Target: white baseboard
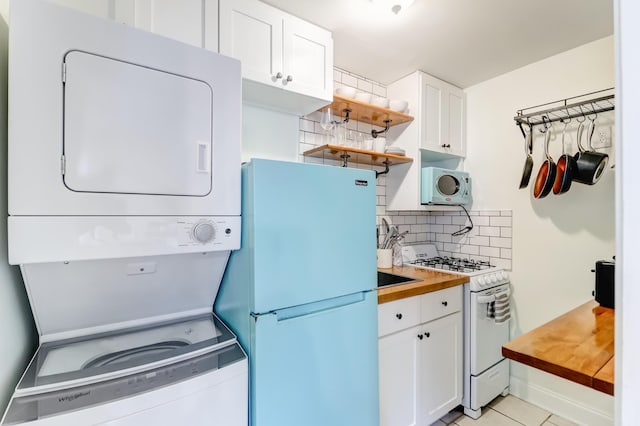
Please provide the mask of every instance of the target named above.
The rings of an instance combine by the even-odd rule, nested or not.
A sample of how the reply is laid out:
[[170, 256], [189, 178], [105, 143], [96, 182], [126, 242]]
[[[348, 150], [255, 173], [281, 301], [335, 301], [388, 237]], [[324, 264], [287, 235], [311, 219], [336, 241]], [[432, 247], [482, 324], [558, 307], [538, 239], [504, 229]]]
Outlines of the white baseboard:
[[510, 381], [510, 393], [515, 396], [521, 399], [536, 405], [551, 412], [581, 425], [590, 426], [610, 426], [614, 424], [614, 420], [609, 413], [605, 413], [601, 411], [569, 398], [565, 395], [561, 394], [535, 384], [528, 383], [516, 377], [511, 376]]

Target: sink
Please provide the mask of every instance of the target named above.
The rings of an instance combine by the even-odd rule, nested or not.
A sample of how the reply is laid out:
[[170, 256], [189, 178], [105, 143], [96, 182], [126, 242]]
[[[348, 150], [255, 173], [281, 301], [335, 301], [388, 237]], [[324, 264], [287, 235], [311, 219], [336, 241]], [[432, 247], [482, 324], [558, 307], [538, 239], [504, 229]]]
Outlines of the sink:
[[420, 281], [416, 279], [399, 275], [382, 272], [378, 271], [378, 287], [383, 287], [387, 286]]

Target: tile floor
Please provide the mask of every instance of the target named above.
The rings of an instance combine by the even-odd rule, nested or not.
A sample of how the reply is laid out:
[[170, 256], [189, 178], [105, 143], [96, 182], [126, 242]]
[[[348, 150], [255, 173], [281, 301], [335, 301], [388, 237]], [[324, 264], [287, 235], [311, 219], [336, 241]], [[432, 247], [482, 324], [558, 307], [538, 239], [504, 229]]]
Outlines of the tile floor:
[[482, 410], [482, 415], [479, 419], [475, 420], [463, 415], [461, 411], [454, 410], [432, 425], [437, 426], [453, 425], [458, 426], [567, 426], [575, 426], [575, 423], [553, 414], [541, 408], [524, 401], [511, 395], [504, 397], [498, 397]]

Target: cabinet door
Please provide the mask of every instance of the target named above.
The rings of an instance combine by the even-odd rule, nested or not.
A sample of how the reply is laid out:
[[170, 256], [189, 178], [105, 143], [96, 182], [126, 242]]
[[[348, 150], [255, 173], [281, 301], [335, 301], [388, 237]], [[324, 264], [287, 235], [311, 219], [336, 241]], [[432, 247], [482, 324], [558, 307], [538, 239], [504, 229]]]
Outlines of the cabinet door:
[[418, 337], [420, 327], [414, 327], [379, 339], [379, 383], [380, 405], [380, 426], [414, 426], [418, 424], [418, 401], [416, 397], [416, 389], [418, 385], [418, 350], [424, 343]]
[[463, 366], [462, 355], [462, 314], [459, 312], [426, 324], [420, 329], [424, 337], [419, 343], [419, 352], [418, 369], [421, 379], [418, 383], [419, 418], [421, 424], [431, 424], [462, 402], [462, 370]]
[[96, 16], [109, 19], [113, 19], [114, 15], [115, 3], [119, 0], [95, 0], [91, 1], [81, 0], [50, 0], [54, 3], [90, 14]]
[[333, 88], [333, 40], [330, 32], [294, 17], [287, 17], [284, 22], [283, 33], [283, 45], [284, 75], [281, 83], [290, 90], [306, 95], [331, 100]]
[[445, 104], [447, 97], [443, 87], [443, 82], [428, 75], [422, 75], [422, 113], [421, 117], [422, 123], [422, 131], [420, 147], [424, 149], [435, 151], [444, 151], [445, 147], [446, 133], [447, 128], [443, 126], [443, 115], [446, 110]]
[[182, 0], [178, 2], [171, 0], [138, 0], [130, 1], [116, 0], [115, 19], [141, 29], [199, 47], [203, 47], [213, 51], [217, 51], [217, 17], [218, 9], [217, 0]]
[[466, 137], [465, 132], [466, 126], [465, 122], [466, 118], [466, 105], [464, 91], [451, 85], [446, 93], [447, 100], [445, 104], [447, 108], [447, 140], [446, 144], [450, 145], [447, 149], [452, 154], [462, 156], [466, 156]]
[[256, 0], [220, 0], [220, 18], [219, 33], [220, 53], [237, 59], [242, 62], [242, 74], [243, 78], [265, 84], [282, 86], [281, 80], [284, 75], [282, 59], [282, 37], [283, 17], [282, 12]]

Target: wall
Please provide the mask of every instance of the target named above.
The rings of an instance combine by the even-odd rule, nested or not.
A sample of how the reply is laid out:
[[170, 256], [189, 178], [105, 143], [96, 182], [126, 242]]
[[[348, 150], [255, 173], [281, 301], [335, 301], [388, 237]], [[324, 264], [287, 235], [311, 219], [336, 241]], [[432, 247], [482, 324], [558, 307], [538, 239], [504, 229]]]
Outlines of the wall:
[[618, 152], [620, 159], [617, 170], [617, 212], [618, 216], [617, 237], [618, 255], [616, 269], [616, 280], [619, 284], [616, 290], [616, 306], [621, 308], [616, 309], [616, 354], [615, 379], [616, 409], [616, 425], [640, 425], [640, 363], [640, 342], [638, 338], [640, 291], [637, 262], [639, 251], [637, 243], [640, 239], [640, 224], [637, 219], [640, 202], [636, 185], [640, 180], [640, 171], [636, 160], [640, 155], [640, 128], [637, 124], [640, 113], [640, 57], [637, 47], [637, 41], [640, 37], [640, 27], [637, 20], [640, 15], [640, 3], [635, 0], [615, 0], [617, 71], [617, 93], [618, 103], [622, 108], [617, 108], [616, 119], [619, 123], [618, 142]]
[[[515, 110], [614, 86], [614, 39], [608, 37], [538, 62], [471, 87], [467, 91], [467, 158], [465, 166], [474, 178], [474, 209], [513, 209], [513, 266], [512, 277], [515, 318], [512, 335], [520, 335], [591, 299], [595, 276], [590, 271], [597, 259], [608, 259], [615, 254], [615, 172], [609, 169], [595, 186], [574, 184], [567, 194], [534, 200], [530, 188], [519, 191], [518, 186], [524, 162], [523, 139], [513, 120]], [[613, 411], [613, 398], [516, 363], [512, 363], [512, 386], [515, 393], [565, 417], [587, 424], [610, 424]], [[538, 134], [534, 143], [534, 168], [532, 183], [542, 158], [542, 138]], [[551, 143], [553, 156], [557, 159], [560, 149], [559, 126]], [[572, 122], [568, 136], [571, 153], [575, 148], [575, 126]], [[598, 118], [598, 122], [612, 122], [612, 112]]]
[[2, 341], [0, 345], [0, 413], [3, 412], [17, 382], [35, 348], [36, 336], [24, 286], [18, 268], [9, 266], [7, 262], [7, 228], [6, 224], [7, 202], [7, 161], [7, 66], [8, 22], [9, 0], [0, 0], [0, 130], [0, 187], [0, 334]]

